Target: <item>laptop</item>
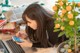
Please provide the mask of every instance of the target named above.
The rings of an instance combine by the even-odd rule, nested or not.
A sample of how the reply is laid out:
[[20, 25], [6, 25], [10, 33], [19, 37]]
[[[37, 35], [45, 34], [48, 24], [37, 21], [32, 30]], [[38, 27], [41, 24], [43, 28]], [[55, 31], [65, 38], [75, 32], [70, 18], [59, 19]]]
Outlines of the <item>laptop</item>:
[[13, 40], [8, 40], [6, 41], [0, 40], [0, 52], [5, 53], [25, 53], [23, 49], [22, 49], [20, 45], [16, 44]]

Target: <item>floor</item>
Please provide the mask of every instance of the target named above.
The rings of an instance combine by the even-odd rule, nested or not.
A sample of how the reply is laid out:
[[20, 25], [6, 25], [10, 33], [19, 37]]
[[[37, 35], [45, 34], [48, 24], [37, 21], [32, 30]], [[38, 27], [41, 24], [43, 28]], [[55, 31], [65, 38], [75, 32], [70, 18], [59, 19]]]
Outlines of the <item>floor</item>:
[[37, 48], [36, 50], [34, 49], [28, 48], [24, 49], [26, 53], [57, 53], [57, 48], [53, 47], [54, 48]]

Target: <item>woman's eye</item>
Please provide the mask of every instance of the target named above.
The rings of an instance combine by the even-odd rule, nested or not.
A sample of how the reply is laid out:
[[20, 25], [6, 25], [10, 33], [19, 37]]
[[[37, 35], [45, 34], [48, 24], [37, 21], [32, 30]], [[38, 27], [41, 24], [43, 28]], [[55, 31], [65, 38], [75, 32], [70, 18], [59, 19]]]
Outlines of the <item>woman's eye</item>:
[[32, 22], [27, 22], [30, 23]]
[[28, 21], [27, 23], [32, 23]]
[[27, 23], [32, 23], [29, 21], [27, 21]]

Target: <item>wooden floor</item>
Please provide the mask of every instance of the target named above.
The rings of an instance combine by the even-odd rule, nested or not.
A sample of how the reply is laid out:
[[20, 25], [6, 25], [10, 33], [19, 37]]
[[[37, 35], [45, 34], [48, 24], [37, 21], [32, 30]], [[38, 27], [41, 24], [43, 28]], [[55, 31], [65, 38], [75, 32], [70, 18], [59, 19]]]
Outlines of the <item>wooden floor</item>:
[[[26, 53], [57, 53], [57, 49], [54, 47], [52, 48], [37, 48], [37, 51], [32, 50], [28, 50], [28, 52], [26, 49]], [[29, 48], [28, 47], [28, 49], [29, 49]]]
[[[22, 47], [25, 52], [26, 53], [57, 53], [57, 48], [56, 47], [50, 48], [35, 48], [37, 49], [31, 48], [26, 48]], [[1, 33], [0, 35], [0, 39], [4, 40], [8, 40], [12, 38], [11, 37], [14, 35], [4, 34]]]

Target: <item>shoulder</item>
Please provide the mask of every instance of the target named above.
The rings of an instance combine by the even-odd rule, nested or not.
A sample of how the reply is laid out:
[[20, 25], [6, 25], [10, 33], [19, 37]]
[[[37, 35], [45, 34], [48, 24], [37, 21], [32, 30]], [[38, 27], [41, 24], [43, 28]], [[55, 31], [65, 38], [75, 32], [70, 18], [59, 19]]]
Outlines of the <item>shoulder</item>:
[[47, 32], [53, 34], [51, 35], [55, 34], [58, 35], [60, 33], [58, 32], [53, 32], [55, 24], [54, 23], [54, 19], [51, 20], [47, 23], [46, 28]]
[[47, 29], [54, 29], [54, 19], [52, 17], [51, 19], [47, 21], [46, 28]]

